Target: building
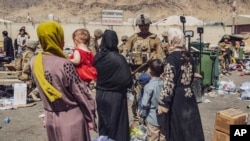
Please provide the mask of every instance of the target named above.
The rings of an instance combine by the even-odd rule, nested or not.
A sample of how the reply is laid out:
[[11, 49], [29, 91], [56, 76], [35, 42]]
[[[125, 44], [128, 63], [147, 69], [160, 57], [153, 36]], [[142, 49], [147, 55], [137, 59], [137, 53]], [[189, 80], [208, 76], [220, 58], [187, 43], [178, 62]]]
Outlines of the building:
[[[225, 22], [226, 27], [227, 26], [231, 26], [232, 28], [232, 33], [236, 34], [240, 34], [249, 32], [250, 34], [250, 15], [237, 15], [235, 18], [234, 23], [233, 25], [233, 19], [232, 17], [227, 19]], [[233, 27], [234, 24], [234, 28]]]

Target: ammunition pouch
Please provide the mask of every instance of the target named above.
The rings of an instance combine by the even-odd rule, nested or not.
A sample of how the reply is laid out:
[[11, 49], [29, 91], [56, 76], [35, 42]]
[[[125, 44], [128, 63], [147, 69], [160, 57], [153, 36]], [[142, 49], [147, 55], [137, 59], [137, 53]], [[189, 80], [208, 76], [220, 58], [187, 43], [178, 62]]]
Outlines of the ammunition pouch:
[[140, 65], [147, 62], [149, 59], [149, 53], [147, 52], [133, 52], [132, 55], [132, 63], [135, 65]]

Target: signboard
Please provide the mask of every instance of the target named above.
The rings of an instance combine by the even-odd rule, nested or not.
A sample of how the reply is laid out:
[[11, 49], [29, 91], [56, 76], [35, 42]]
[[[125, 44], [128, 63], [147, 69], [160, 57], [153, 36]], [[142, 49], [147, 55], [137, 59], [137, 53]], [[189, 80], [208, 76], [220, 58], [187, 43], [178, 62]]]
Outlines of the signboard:
[[102, 25], [123, 25], [123, 10], [103, 10], [102, 13]]
[[123, 20], [122, 19], [112, 18], [103, 18], [102, 20], [102, 24], [105, 25], [122, 25], [123, 24]]

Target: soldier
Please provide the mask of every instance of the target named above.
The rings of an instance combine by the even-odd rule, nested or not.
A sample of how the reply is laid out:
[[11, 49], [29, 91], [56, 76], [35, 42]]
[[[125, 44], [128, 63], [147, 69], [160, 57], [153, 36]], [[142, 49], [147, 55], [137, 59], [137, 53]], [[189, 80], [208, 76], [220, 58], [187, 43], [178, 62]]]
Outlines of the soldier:
[[[99, 53], [99, 49], [98, 40], [102, 38], [103, 34], [103, 31], [101, 29], [98, 29], [94, 30], [94, 37], [91, 37], [90, 40], [89, 48], [94, 54], [95, 55], [98, 51]], [[89, 86], [91, 90], [94, 89], [95, 85], [96, 85], [95, 82], [91, 81], [93, 82], [90, 82]]]
[[136, 83], [136, 81], [141, 73], [147, 71], [147, 65], [146, 65], [149, 60], [157, 58], [162, 59], [161, 54], [162, 53], [161, 42], [159, 38], [158, 38], [156, 34], [150, 32], [149, 29], [151, 22], [151, 21], [150, 17], [146, 14], [140, 14], [136, 19], [136, 26], [138, 26], [140, 30], [140, 32], [134, 34], [130, 37], [129, 38], [126, 44], [126, 48], [129, 52], [129, 63], [135, 79], [135, 83], [132, 91], [134, 95], [134, 100], [131, 108], [134, 115], [134, 120], [138, 120], [137, 110], [138, 106], [138, 96], [140, 88], [139, 87], [141, 86]]
[[223, 42], [219, 43], [220, 50], [219, 52], [219, 56], [220, 66], [222, 70], [223, 73], [228, 73], [229, 67], [230, 62], [231, 64], [232, 49], [232, 45], [230, 41], [230, 37], [229, 35], [225, 35], [223, 38]]
[[24, 52], [22, 52], [21, 56], [17, 57], [15, 63], [16, 70], [20, 72], [17, 75], [18, 79], [27, 83], [28, 85], [28, 96], [30, 96], [33, 100], [34, 101], [40, 101], [40, 98], [38, 98], [39, 93], [38, 92], [37, 88], [34, 88], [33, 86], [33, 82], [31, 74], [30, 61], [31, 57], [34, 56], [35, 52], [36, 49], [39, 44], [39, 42], [37, 41], [30, 41], [26, 42], [26, 48]]
[[163, 57], [165, 54], [165, 58], [166, 57], [168, 53], [168, 49], [169, 45], [168, 42], [168, 38], [167, 31], [164, 31], [162, 34], [163, 39], [162, 39], [161, 43], [162, 43]]
[[122, 44], [118, 47], [119, 51], [119, 53], [123, 55], [125, 58], [128, 52], [128, 50], [126, 48], [126, 43], [128, 39], [128, 36], [127, 35], [123, 35], [121, 38]]
[[103, 31], [100, 29], [96, 29], [94, 32], [94, 37], [91, 37], [90, 42], [89, 48], [94, 52], [95, 55], [97, 52], [99, 52], [99, 49], [98, 40], [101, 39], [102, 35], [103, 35]]

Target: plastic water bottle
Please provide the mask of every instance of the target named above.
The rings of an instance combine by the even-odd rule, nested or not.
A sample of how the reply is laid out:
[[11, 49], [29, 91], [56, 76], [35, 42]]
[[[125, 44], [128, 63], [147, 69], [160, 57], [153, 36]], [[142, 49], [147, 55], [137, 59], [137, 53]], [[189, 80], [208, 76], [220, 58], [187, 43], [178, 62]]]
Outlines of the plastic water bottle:
[[4, 124], [8, 124], [10, 121], [9, 117], [6, 117], [4, 120]]

